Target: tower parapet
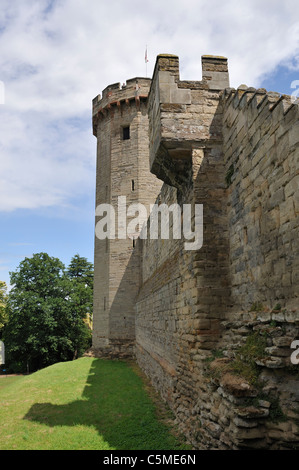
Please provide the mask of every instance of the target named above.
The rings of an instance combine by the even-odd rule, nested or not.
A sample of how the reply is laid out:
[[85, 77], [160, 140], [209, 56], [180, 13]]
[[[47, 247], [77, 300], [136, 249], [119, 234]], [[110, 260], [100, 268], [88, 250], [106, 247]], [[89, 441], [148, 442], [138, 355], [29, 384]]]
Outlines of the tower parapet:
[[177, 55], [162, 54], [157, 57], [149, 97], [150, 164], [151, 171], [168, 184], [180, 188], [185, 182], [191, 168], [191, 149], [212, 146], [222, 141], [222, 115], [219, 106], [219, 98], [221, 91], [229, 86], [229, 77], [227, 59], [219, 56], [202, 56], [202, 81], [192, 81], [180, 80], [179, 65], [179, 59]]
[[92, 106], [93, 130], [94, 135], [96, 136], [96, 132], [98, 120], [104, 117], [107, 113], [115, 111], [117, 109], [121, 111], [125, 106], [129, 106], [135, 103], [138, 109], [140, 106], [141, 102], [146, 103], [152, 79], [136, 77], [126, 81], [122, 86], [119, 82], [108, 86], [102, 91], [102, 95], [98, 95], [93, 99]]

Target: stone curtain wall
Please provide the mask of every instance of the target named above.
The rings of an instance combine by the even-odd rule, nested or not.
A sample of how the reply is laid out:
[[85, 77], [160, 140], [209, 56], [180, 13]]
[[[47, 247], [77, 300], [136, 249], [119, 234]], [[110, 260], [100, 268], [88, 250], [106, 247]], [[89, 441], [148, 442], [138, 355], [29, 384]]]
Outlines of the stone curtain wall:
[[[299, 285], [299, 241], [298, 236], [299, 214], [299, 139], [298, 104], [292, 102], [291, 97], [254, 89], [243, 85], [237, 90], [226, 89], [222, 96], [224, 105], [223, 126], [224, 150], [225, 155], [230, 248], [231, 307], [226, 314], [226, 320], [221, 324], [222, 333], [218, 348], [224, 358], [211, 363], [212, 369], [239, 364], [240, 350], [243, 363], [242, 375], [249, 371], [256, 379], [255, 386], [248, 386], [248, 381], [243, 382], [243, 388], [227, 374], [213, 375], [214, 389], [211, 398], [217, 401], [220, 395], [222, 405], [228, 410], [230, 403], [234, 404], [234, 413], [228, 411], [224, 430], [223, 426], [217, 427], [219, 438], [237, 447], [280, 449], [298, 449], [299, 436], [298, 423], [299, 397], [298, 365], [291, 364], [292, 342], [299, 337], [299, 318], [298, 307]], [[216, 414], [214, 424], [221, 422], [221, 417]], [[227, 429], [231, 429], [230, 440], [227, 434]], [[253, 354], [254, 349], [260, 348], [259, 353]]]
[[[291, 363], [292, 342], [299, 337], [298, 297], [299, 291], [298, 209], [299, 203], [299, 139], [298, 106], [288, 97], [242, 86], [236, 90], [229, 88], [227, 60], [222, 57], [202, 56], [202, 81], [180, 81], [178, 56], [158, 55], [152, 81], [132, 78], [122, 89], [118, 83], [107, 88], [93, 102], [93, 125], [98, 141], [97, 204], [108, 202], [116, 203], [117, 195], [127, 195], [129, 203], [180, 205], [183, 214], [183, 204], [203, 204], [203, 247], [199, 250], [185, 250], [185, 238], [172, 238], [172, 217], [170, 225], [170, 239], [141, 239], [132, 247], [132, 240], [96, 241], [93, 354], [121, 358], [135, 354], [137, 361], [174, 412], [180, 429], [196, 449], [276, 449], [299, 448], [298, 419], [299, 415], [298, 366]], [[121, 142], [121, 127], [130, 125], [132, 141]], [[137, 184], [132, 192], [131, 179]]]
[[[172, 238], [168, 240], [149, 240], [139, 240], [142, 254], [142, 283], [136, 303], [136, 356], [140, 366], [150, 377], [152, 382], [166, 400], [172, 401], [175, 389], [176, 371], [179, 358], [178, 341], [178, 329], [180, 321], [183, 317], [184, 299], [180, 299], [181, 281], [183, 274], [178, 268], [181, 252], [182, 254], [181, 240], [174, 240]], [[177, 203], [177, 192], [175, 188], [164, 185], [156, 202], [162, 201], [167, 204]]]
[[299, 239], [298, 235], [299, 213], [299, 124], [298, 104], [293, 104], [290, 97], [282, 97], [277, 93], [268, 93], [264, 90], [257, 90], [243, 86], [237, 90], [227, 90], [223, 95], [225, 109], [223, 119], [224, 149], [228, 190], [228, 201], [232, 302], [235, 309], [250, 308], [253, 304], [272, 308], [277, 304], [290, 309], [298, 307], [299, 285]]
[[[169, 205], [179, 203], [183, 211], [183, 204], [203, 204], [203, 247], [199, 250], [186, 250], [184, 236], [179, 240], [152, 240], [140, 241], [142, 253], [142, 283], [136, 304], [136, 353], [137, 361], [172, 408], [183, 431], [195, 446], [200, 445], [199, 432], [202, 417], [199, 412], [202, 395], [204, 362], [220, 339], [220, 324], [229, 306], [228, 256], [229, 246], [225, 198], [226, 192], [224, 159], [222, 149], [222, 107], [220, 101], [220, 83], [228, 85], [226, 60], [222, 58], [203, 59], [203, 67], [207, 75], [202, 82], [183, 82], [179, 80], [177, 56], [159, 56], [154, 75], [149, 98], [150, 146], [150, 159], [152, 171], [165, 182], [157, 202]], [[209, 395], [207, 388], [205, 394]]]
[[182, 240], [148, 240], [142, 242], [142, 283], [136, 306], [136, 358], [175, 413], [178, 424], [195, 448], [240, 449], [268, 448], [272, 449], [295, 448], [299, 443], [298, 420], [298, 366], [290, 364], [291, 344], [299, 335], [298, 295], [298, 105], [293, 106], [289, 98], [245, 87], [235, 90], [227, 88], [227, 70], [223, 58], [203, 57], [203, 80], [199, 82], [180, 82], [178, 70], [177, 56], [158, 56], [149, 99], [150, 143], [151, 170], [166, 182], [159, 196], [159, 203], [204, 203], [204, 246], [197, 252], [184, 251]]

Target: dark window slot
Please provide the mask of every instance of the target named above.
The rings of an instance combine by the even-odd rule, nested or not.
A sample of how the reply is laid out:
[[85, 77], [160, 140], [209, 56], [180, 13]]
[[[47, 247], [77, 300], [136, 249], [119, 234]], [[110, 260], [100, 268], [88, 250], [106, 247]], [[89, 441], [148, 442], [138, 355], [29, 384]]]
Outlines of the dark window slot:
[[124, 127], [123, 128], [123, 140], [129, 140], [130, 138], [130, 127], [128, 126]]

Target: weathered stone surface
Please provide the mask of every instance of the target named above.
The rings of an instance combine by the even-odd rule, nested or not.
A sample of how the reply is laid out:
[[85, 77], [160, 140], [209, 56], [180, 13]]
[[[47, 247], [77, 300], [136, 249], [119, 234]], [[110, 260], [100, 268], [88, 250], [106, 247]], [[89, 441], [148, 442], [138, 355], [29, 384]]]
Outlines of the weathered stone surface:
[[[95, 260], [93, 338], [93, 348], [106, 352], [108, 357], [120, 355], [133, 357], [134, 351], [132, 344], [135, 344], [135, 301], [140, 281], [140, 256], [138, 249], [134, 250], [132, 240], [126, 236], [121, 239], [118, 230], [118, 197], [126, 197], [125, 212], [132, 203], [143, 203], [149, 212], [149, 205], [155, 201], [162, 184], [148, 170], [148, 135], [147, 98], [151, 80], [136, 78], [127, 81], [126, 85], [121, 88], [119, 83], [108, 87], [93, 102], [93, 128], [98, 140], [97, 157], [96, 206], [103, 204], [111, 204], [115, 211], [117, 233], [114, 239], [100, 239], [95, 236]], [[129, 127], [129, 139], [124, 140], [123, 127]], [[96, 225], [100, 219], [96, 216]], [[127, 347], [128, 353], [124, 351]]]
[[257, 391], [245, 380], [241, 377], [236, 376], [229, 373], [226, 373], [221, 379], [220, 383], [221, 383], [223, 389], [234, 396], [240, 397], [244, 396], [249, 397], [253, 397], [257, 396]]
[[[180, 429], [195, 448], [216, 449], [277, 449], [299, 444], [298, 419], [298, 381], [290, 361], [292, 341], [299, 338], [298, 294], [299, 290], [299, 183], [298, 104], [293, 105], [289, 97], [241, 85], [237, 90], [229, 88], [227, 60], [221, 57], [202, 56], [203, 77], [202, 81], [181, 81], [178, 56], [163, 54], [158, 56], [153, 79], [131, 79], [122, 89], [118, 83], [108, 87], [93, 101], [93, 128], [98, 140], [97, 201], [115, 203], [119, 195], [127, 196], [129, 203], [178, 205], [183, 212], [185, 205], [203, 204], [203, 245], [195, 250], [187, 250], [184, 238], [173, 237], [174, 218], [170, 218], [170, 238], [140, 239], [133, 250], [132, 240], [109, 240], [108, 244], [95, 240], [94, 350], [89, 353], [121, 358], [133, 355], [175, 413]], [[252, 377], [257, 374], [262, 387], [262, 394], [248, 379], [236, 374], [229, 366], [240, 357]], [[264, 351], [244, 348], [248, 338], [255, 334], [265, 339]], [[131, 133], [130, 141], [120, 139], [122, 127], [129, 125]], [[274, 423], [272, 416], [282, 420], [280, 424]], [[215, 359], [219, 351], [224, 357]], [[132, 191], [132, 179], [137, 187]]]
[[251, 406], [252, 407], [248, 407], [240, 408], [236, 409], [236, 414], [242, 418], [253, 419], [269, 416], [269, 410], [267, 409], [262, 408], [258, 408]]

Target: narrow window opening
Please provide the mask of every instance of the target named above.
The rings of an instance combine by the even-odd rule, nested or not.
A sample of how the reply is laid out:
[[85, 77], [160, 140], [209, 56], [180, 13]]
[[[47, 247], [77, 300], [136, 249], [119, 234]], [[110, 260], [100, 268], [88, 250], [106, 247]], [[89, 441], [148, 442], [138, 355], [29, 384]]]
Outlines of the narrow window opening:
[[123, 140], [129, 140], [130, 138], [130, 127], [128, 126], [124, 127], [123, 128]]
[[135, 246], [135, 239], [133, 237], [133, 242], [132, 243], [134, 249]]
[[135, 182], [133, 179], [131, 182], [131, 187], [132, 191], [135, 191]]
[[106, 297], [104, 297], [104, 312], [106, 309]]

